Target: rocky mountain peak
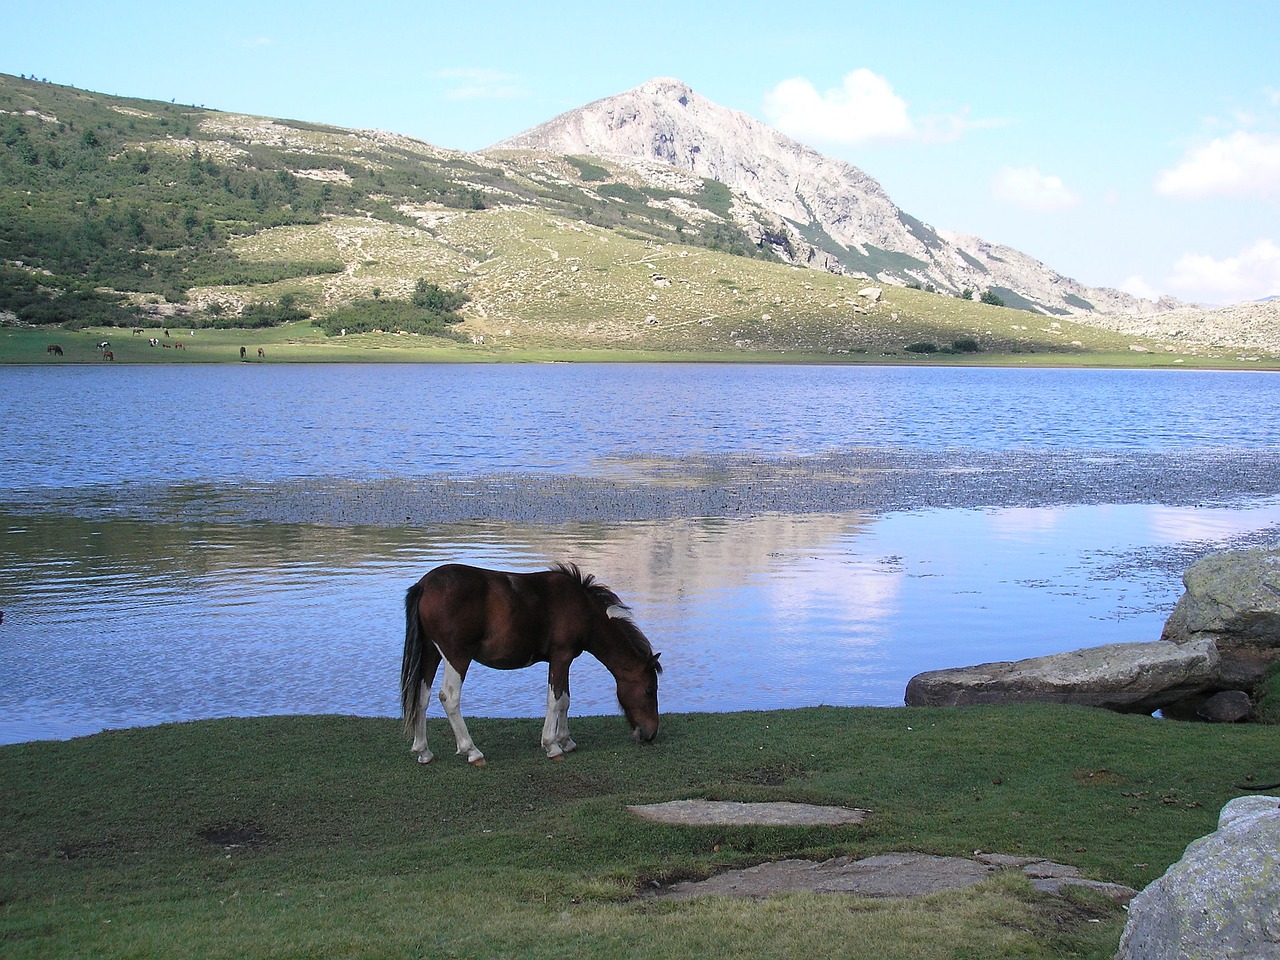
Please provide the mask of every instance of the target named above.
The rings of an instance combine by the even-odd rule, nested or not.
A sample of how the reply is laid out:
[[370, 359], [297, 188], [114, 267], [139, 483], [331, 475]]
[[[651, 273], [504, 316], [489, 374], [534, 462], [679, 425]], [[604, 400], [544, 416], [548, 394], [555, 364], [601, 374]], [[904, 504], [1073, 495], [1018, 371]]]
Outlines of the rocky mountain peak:
[[732, 216], [752, 237], [787, 237], [787, 243], [775, 245], [777, 252], [796, 263], [874, 279], [880, 283], [928, 285], [947, 293], [993, 290], [1008, 304], [1059, 316], [1102, 312], [1151, 312], [1157, 306], [1114, 290], [1085, 287], [1026, 255], [975, 237], [942, 233], [898, 208], [874, 178], [851, 164], [825, 156], [771, 128], [747, 114], [713, 103], [676, 78], [654, 78], [631, 90], [582, 106], [491, 147], [488, 151], [529, 150], [566, 155], [592, 155], [631, 168], [642, 178], [652, 178], [655, 162], [728, 186], [735, 196]]

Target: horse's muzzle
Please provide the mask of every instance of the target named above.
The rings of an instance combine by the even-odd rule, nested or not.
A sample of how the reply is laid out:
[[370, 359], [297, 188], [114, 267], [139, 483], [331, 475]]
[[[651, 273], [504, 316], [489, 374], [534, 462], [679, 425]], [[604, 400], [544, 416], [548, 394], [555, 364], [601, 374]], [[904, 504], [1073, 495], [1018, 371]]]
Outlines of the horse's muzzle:
[[657, 730], [656, 724], [651, 727], [642, 726], [636, 726], [633, 730], [633, 739], [639, 743], [648, 743], [653, 741], [656, 736]]

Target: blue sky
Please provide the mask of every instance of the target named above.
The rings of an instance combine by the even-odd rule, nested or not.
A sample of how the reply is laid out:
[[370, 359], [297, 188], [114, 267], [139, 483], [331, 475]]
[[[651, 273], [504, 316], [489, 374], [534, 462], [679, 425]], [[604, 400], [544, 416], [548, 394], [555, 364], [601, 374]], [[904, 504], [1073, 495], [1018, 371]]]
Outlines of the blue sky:
[[446, 147], [474, 151], [575, 107], [662, 76], [677, 77], [718, 104], [746, 112], [877, 178], [900, 207], [927, 223], [1008, 244], [1085, 283], [1208, 303], [1226, 303], [1280, 294], [1280, 7], [1277, 0], [1198, 2], [842, 2], [705, 4], [656, 0], [640, 5], [366, 0], [359, 2], [88, 3], [46, 0], [0, 5], [0, 69], [107, 93], [184, 102], [225, 110], [400, 132]]

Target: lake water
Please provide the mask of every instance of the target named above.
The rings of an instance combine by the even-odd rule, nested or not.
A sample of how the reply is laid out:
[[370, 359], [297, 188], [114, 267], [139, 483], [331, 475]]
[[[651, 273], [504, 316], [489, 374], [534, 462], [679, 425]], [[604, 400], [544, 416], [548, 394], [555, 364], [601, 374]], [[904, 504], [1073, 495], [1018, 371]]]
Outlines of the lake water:
[[[1181, 591], [1180, 571], [1190, 559], [1218, 546], [1273, 539], [1280, 525], [1280, 496], [1266, 468], [1280, 451], [1280, 377], [1271, 374], [699, 365], [358, 366], [0, 368], [0, 742], [79, 735], [113, 727], [217, 716], [326, 712], [394, 716], [405, 588], [433, 564], [454, 560], [525, 570], [570, 558], [612, 585], [632, 607], [667, 668], [660, 691], [663, 711], [753, 709], [826, 704], [900, 704], [906, 680], [919, 670], [1053, 652], [1107, 642], [1154, 639]], [[778, 471], [855, 448], [946, 453], [956, 463], [1045, 450], [1135, 471], [1129, 494], [1076, 497], [1068, 470], [1054, 502], [1026, 504], [1010, 490], [975, 503], [907, 508], [882, 498], [874, 509], [778, 508], [669, 517], [503, 515], [500, 503], [444, 522], [321, 523], [183, 513], [172, 504], [235, 500], [242, 489], [281, 502], [323, 480], [359, 485], [401, 481], [476, 481], [561, 486], [578, 478], [606, 478], [645, 495], [658, 463], [668, 482], [686, 458], [747, 457]], [[540, 669], [502, 673], [476, 668], [463, 693], [469, 715], [539, 716], [546, 676]], [[1232, 464], [1212, 498], [1163, 490], [1144, 456], [1170, 453]], [[573, 714], [615, 712], [609, 675], [586, 656], [573, 667]], [[442, 745], [448, 734], [438, 718], [432, 736]], [[697, 484], [717, 482], [702, 468]]]

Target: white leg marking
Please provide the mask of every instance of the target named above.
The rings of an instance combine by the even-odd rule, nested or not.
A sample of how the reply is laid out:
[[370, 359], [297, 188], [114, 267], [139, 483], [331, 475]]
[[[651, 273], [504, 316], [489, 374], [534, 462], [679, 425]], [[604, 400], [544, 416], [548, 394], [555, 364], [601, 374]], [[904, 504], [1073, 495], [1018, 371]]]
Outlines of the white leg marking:
[[444, 663], [444, 679], [440, 689], [439, 698], [444, 708], [455, 737], [458, 755], [465, 755], [469, 763], [476, 766], [484, 766], [484, 757], [472, 740], [460, 711], [460, 699], [462, 682], [459, 674], [446, 659]]
[[415, 719], [413, 743], [410, 750], [417, 755], [417, 762], [425, 764], [430, 762], [435, 758], [427, 745], [425, 705], [429, 703], [430, 695], [430, 686], [425, 680], [421, 684], [420, 702], [425, 706]]
[[559, 759], [566, 753], [575, 749], [576, 745], [569, 737], [567, 717], [569, 702], [569, 696], [567, 692], [557, 697], [551, 684], [547, 686], [547, 712], [542, 735], [542, 745], [550, 759]]

